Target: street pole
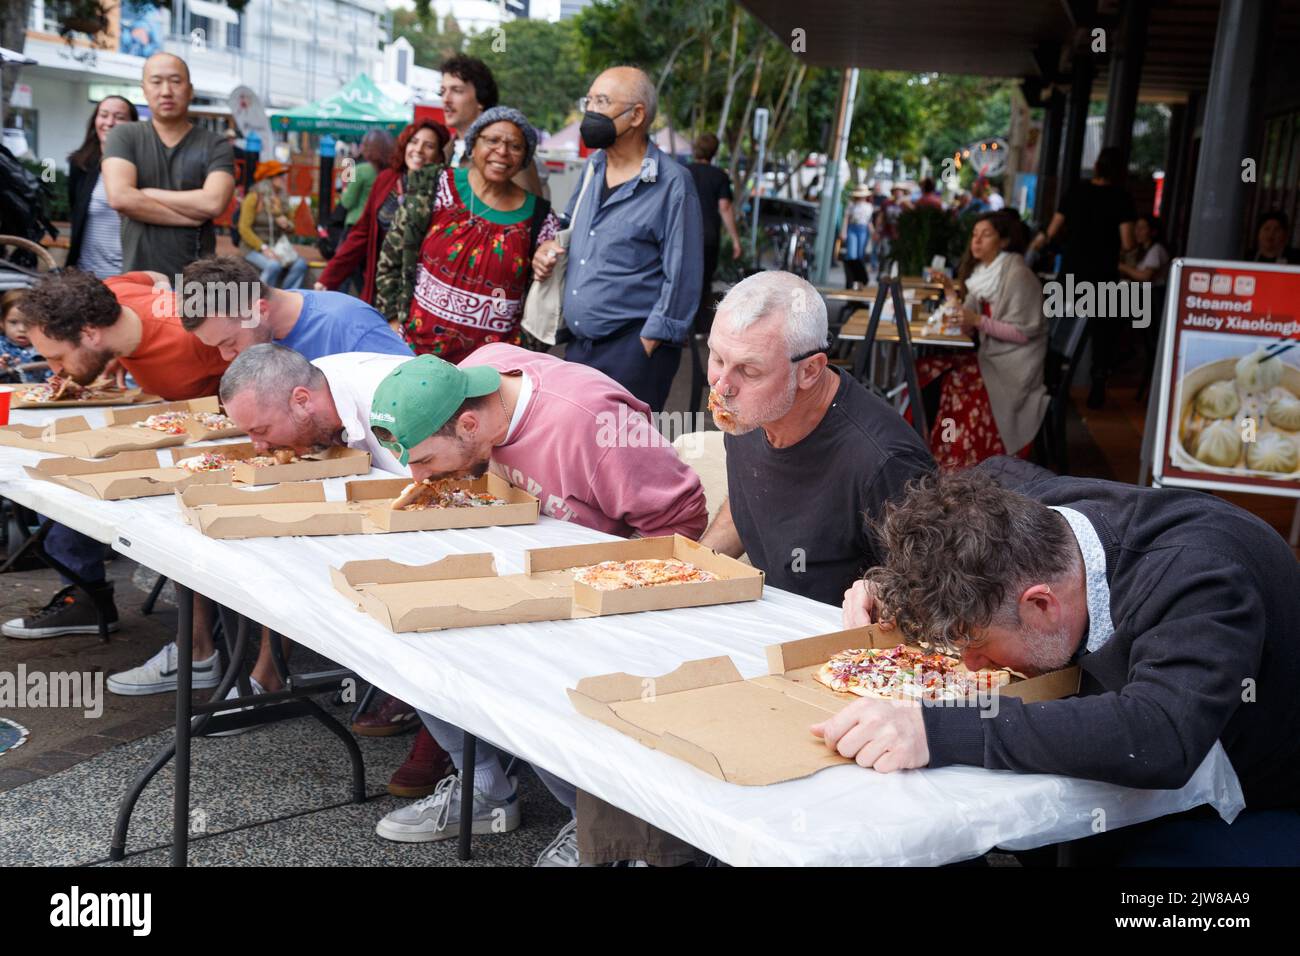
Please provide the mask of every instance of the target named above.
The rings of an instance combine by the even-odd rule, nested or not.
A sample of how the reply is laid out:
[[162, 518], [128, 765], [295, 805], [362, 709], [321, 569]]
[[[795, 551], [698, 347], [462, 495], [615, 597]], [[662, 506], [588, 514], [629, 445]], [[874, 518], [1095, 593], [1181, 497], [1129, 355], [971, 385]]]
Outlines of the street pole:
[[845, 160], [859, 75], [857, 67], [844, 70], [836, 125], [823, 182], [823, 188], [819, 212], [814, 269], [812, 280], [815, 285], [824, 285], [827, 279], [835, 238], [835, 213], [838, 208], [840, 193], [840, 168]]
[[751, 237], [751, 254], [756, 267], [758, 260], [757, 241], [759, 218], [759, 210], [763, 181], [765, 150], [768, 130], [769, 112], [768, 108], [759, 108], [755, 110], [753, 134], [758, 143], [758, 155], [753, 199]]

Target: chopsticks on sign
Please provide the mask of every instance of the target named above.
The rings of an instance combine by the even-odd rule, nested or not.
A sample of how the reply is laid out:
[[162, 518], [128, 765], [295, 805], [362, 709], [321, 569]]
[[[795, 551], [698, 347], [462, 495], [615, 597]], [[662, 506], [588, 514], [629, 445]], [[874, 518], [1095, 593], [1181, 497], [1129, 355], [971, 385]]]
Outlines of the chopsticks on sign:
[[1294, 340], [1286, 339], [1268, 346], [1265, 350], [1264, 358], [1272, 358], [1278, 356], [1295, 347], [1298, 343]]

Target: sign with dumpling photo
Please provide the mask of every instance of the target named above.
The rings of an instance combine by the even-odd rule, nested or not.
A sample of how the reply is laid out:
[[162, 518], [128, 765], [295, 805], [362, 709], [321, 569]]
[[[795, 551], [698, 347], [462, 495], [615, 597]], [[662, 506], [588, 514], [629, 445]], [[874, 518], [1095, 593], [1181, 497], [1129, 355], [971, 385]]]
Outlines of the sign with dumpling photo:
[[1224, 261], [1177, 260], [1170, 271], [1164, 326], [1158, 414], [1153, 473], [1157, 484], [1300, 497], [1300, 267]]

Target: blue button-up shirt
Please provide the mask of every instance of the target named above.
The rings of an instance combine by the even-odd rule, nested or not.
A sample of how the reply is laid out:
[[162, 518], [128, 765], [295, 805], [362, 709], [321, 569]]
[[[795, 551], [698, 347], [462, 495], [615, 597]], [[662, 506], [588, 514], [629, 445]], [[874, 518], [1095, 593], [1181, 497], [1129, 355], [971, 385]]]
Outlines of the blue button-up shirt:
[[[697, 192], [688, 170], [650, 142], [639, 175], [613, 189], [603, 204], [599, 202], [606, 169], [606, 152], [597, 150], [587, 162], [593, 171], [570, 238], [564, 300], [564, 323], [576, 336], [599, 340], [641, 322], [641, 337], [679, 344], [685, 343], [700, 302], [703, 267], [702, 219]], [[565, 211], [571, 221], [578, 194], [576, 190]]]

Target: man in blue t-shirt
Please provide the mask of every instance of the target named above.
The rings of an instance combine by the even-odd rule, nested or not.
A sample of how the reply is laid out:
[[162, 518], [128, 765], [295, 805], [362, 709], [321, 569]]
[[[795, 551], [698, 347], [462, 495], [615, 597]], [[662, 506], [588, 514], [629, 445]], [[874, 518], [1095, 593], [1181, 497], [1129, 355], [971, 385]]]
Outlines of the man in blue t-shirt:
[[274, 289], [261, 283], [258, 269], [239, 256], [216, 256], [195, 261], [183, 269], [176, 308], [184, 328], [206, 344], [219, 349], [223, 358], [231, 360], [253, 345], [272, 342], [294, 349], [311, 361], [330, 355], [353, 352], [413, 355], [410, 348], [377, 310], [359, 299], [337, 292]]

